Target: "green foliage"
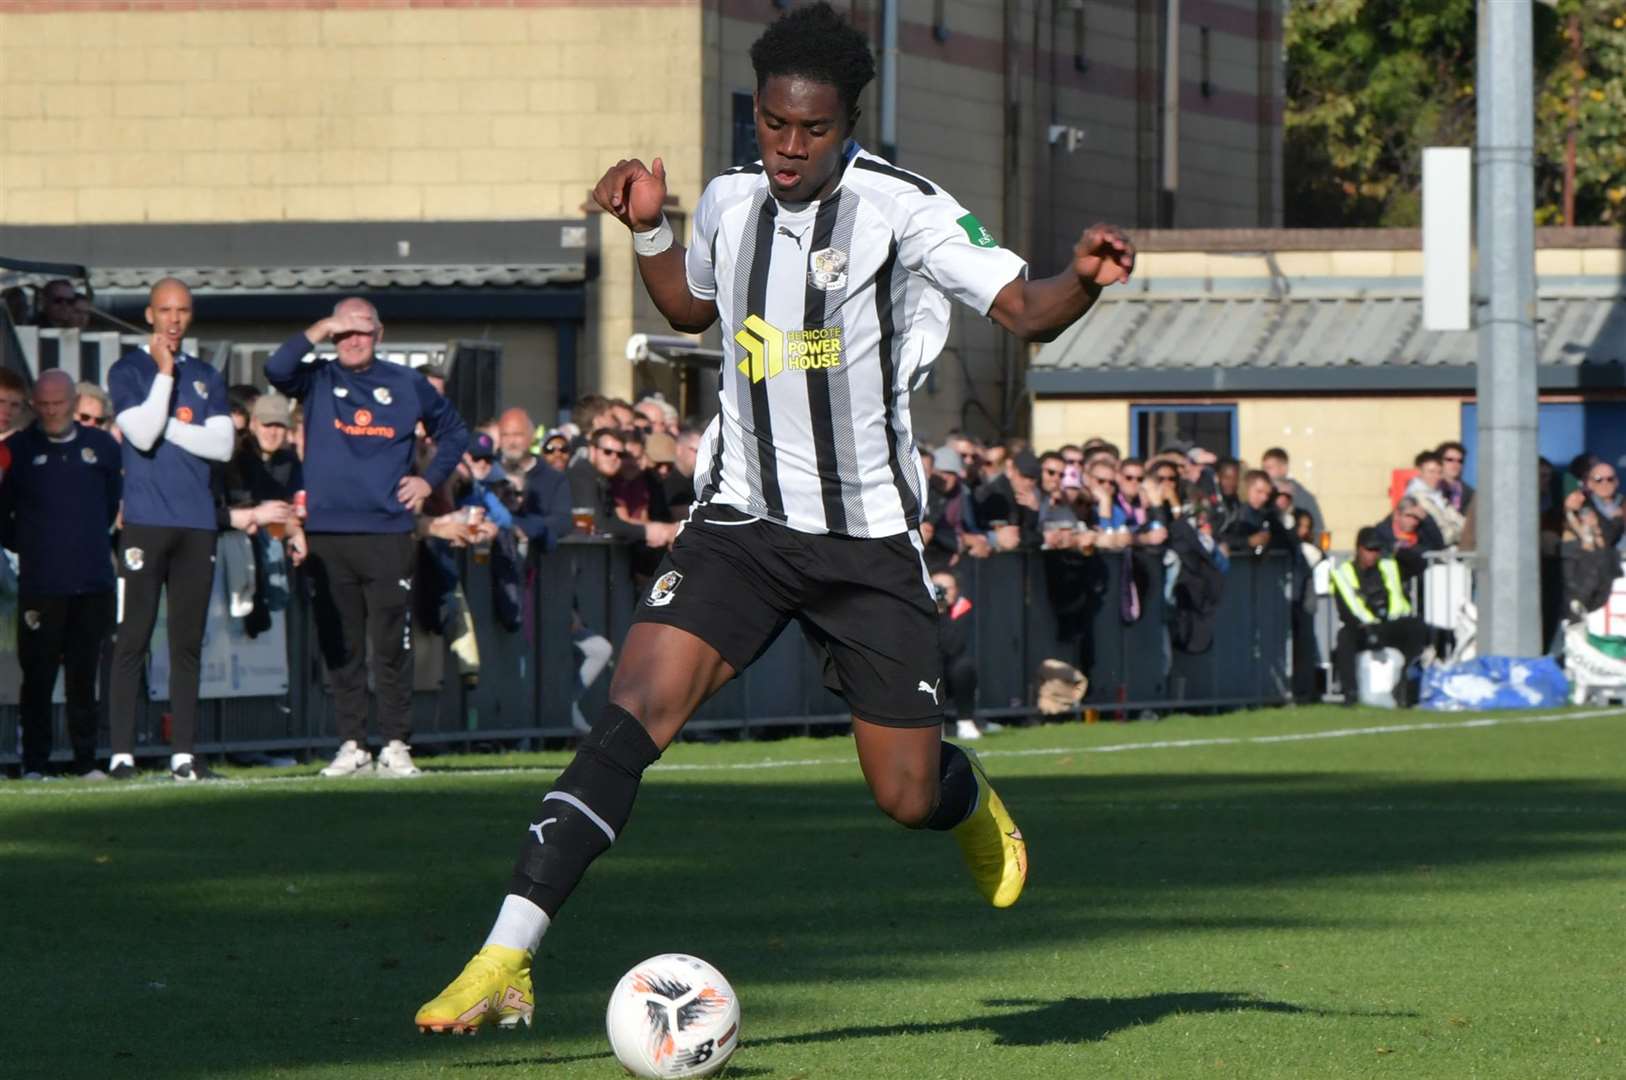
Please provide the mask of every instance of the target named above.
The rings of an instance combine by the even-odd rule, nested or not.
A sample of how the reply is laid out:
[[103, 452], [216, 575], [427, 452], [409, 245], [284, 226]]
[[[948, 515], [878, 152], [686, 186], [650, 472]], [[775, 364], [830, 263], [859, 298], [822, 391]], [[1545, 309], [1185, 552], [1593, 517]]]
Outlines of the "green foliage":
[[[1626, 221], [1626, 12], [1618, 0], [1558, 0], [1555, 31], [1563, 38], [1563, 49], [1538, 89], [1536, 125], [1537, 173], [1537, 218], [1541, 224], [1563, 223], [1563, 177], [1567, 133], [1573, 128], [1576, 135], [1576, 222], [1580, 224], [1611, 224]], [[1567, 34], [1572, 17], [1577, 21], [1580, 39], [1580, 56], [1573, 56]]]
[[[1476, 125], [1475, 73], [1477, 24], [1474, 0], [1289, 0], [1285, 18], [1287, 100], [1284, 139], [1288, 226], [1416, 226], [1420, 219], [1421, 150], [1428, 145], [1473, 145]], [[1620, 0], [1558, 0], [1556, 8], [1535, 4], [1533, 26], [1538, 110], [1535, 123], [1538, 221], [1551, 224], [1561, 219], [1565, 140], [1572, 121], [1577, 131], [1577, 224], [1601, 224], [1626, 220], [1626, 18]], [[1572, 14], [1579, 16], [1582, 34], [1581, 62], [1572, 61], [1566, 31]]]
[[1474, 0], [1292, 0], [1286, 12], [1287, 101], [1284, 132], [1287, 220], [1289, 226], [1416, 226], [1420, 217], [1421, 149], [1429, 145], [1467, 145], [1474, 139], [1475, 111], [1472, 77], [1475, 53]]

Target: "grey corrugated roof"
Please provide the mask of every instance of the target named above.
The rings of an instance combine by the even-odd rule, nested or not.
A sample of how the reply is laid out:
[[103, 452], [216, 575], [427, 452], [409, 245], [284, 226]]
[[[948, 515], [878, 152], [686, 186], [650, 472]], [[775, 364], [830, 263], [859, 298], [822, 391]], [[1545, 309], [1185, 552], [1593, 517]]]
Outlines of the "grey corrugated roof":
[[[1437, 332], [1423, 329], [1421, 293], [1407, 288], [1320, 287], [1308, 292], [1271, 295], [1268, 290], [1106, 292], [1088, 316], [1040, 351], [1031, 365], [1035, 371], [1121, 370], [1270, 369], [1406, 366], [1473, 366], [1479, 357], [1475, 332]], [[1626, 362], [1626, 290], [1616, 281], [1545, 291], [1537, 300], [1539, 364], [1545, 368]]]
[[127, 267], [91, 268], [90, 281], [96, 291], [145, 289], [164, 276], [175, 276], [187, 282], [195, 291], [218, 292], [328, 291], [349, 289], [420, 288], [534, 288], [554, 284], [578, 283], [585, 279], [585, 267], [580, 264], [529, 264], [525, 265], [413, 265], [250, 268], [236, 267]]

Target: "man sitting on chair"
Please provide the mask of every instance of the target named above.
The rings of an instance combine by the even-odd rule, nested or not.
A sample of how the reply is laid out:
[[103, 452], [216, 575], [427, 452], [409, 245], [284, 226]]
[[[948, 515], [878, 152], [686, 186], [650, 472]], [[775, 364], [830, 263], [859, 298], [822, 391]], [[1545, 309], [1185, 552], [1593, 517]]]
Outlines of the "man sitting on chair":
[[[1347, 705], [1357, 703], [1356, 663], [1359, 652], [1398, 648], [1408, 665], [1422, 653], [1432, 637], [1428, 625], [1414, 614], [1403, 584], [1423, 572], [1423, 558], [1414, 548], [1403, 548], [1387, 555], [1377, 529], [1368, 526], [1359, 531], [1353, 559], [1336, 567], [1331, 574], [1332, 589], [1342, 623], [1334, 649], [1334, 660]], [[1396, 689], [1397, 704], [1411, 705], [1404, 678]]]

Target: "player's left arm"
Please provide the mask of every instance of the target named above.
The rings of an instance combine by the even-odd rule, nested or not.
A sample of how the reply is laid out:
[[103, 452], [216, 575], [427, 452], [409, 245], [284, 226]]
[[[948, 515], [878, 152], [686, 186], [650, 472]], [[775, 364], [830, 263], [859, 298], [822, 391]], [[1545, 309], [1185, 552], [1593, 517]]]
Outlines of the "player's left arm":
[[1046, 342], [1053, 340], [1066, 328], [1085, 314], [1106, 287], [1128, 280], [1133, 271], [1135, 256], [1133, 242], [1116, 226], [1096, 223], [1085, 230], [1075, 246], [1072, 264], [1056, 276], [1035, 280], [1020, 278], [1010, 281], [997, 295], [987, 315], [1022, 340]]

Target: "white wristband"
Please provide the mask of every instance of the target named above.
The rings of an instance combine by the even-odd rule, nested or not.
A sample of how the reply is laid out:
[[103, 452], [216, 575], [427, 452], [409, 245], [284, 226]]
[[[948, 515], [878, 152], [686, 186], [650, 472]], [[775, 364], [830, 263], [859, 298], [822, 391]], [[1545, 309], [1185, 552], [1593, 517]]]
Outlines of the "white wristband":
[[634, 231], [632, 235], [635, 252], [639, 256], [657, 256], [672, 246], [674, 242], [674, 233], [664, 213], [659, 223], [653, 230], [641, 233]]

